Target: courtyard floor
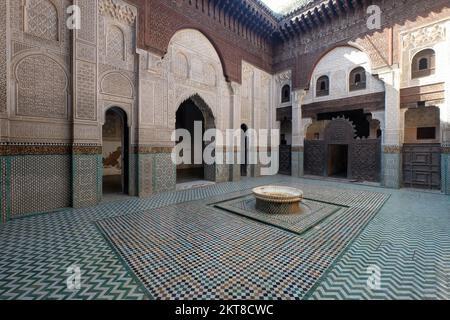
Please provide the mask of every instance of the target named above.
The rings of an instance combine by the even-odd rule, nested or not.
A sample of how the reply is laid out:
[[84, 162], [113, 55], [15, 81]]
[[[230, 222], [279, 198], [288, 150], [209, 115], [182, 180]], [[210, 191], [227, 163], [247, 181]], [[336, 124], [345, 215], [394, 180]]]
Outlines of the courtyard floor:
[[[156, 195], [148, 199], [132, 198], [103, 203], [97, 207], [76, 210], [69, 209], [17, 219], [0, 226], [0, 299], [294, 299], [450, 299], [450, 197], [435, 193], [406, 190], [393, 190], [335, 182], [277, 176], [243, 180], [238, 183], [226, 183]], [[302, 188], [309, 214], [302, 219], [280, 219], [255, 215], [249, 195], [254, 186], [276, 184]], [[67, 286], [70, 268], [75, 266], [81, 268], [81, 290], [69, 290]], [[380, 271], [379, 287], [375, 288], [367, 284], [372, 270]]]

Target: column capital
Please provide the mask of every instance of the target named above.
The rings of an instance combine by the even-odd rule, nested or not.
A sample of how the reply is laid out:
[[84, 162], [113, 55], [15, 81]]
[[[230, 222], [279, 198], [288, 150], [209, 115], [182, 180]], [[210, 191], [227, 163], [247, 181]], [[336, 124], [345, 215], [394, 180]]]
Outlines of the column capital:
[[311, 118], [303, 118], [302, 121], [303, 130], [302, 132], [304, 137], [306, 137], [307, 130], [309, 126], [313, 123], [313, 119]]
[[292, 95], [293, 107], [300, 107], [302, 103], [307, 91], [304, 89], [297, 89], [292, 91]]
[[232, 82], [228, 82], [229, 90], [230, 88], [230, 93], [233, 95], [239, 95], [240, 93], [241, 84], [238, 83], [234, 81], [230, 81]]
[[400, 88], [400, 79], [401, 71], [400, 66], [398, 64], [378, 69], [374, 71], [374, 75], [375, 75], [382, 81], [386, 84], [396, 88]]

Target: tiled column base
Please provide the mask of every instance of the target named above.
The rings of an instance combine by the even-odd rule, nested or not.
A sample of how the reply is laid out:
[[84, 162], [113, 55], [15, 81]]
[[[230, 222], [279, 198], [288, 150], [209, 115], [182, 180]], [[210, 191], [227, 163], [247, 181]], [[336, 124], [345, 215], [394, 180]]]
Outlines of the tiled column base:
[[138, 183], [137, 179], [138, 175], [138, 159], [137, 154], [136, 154], [132, 152], [129, 155], [129, 169], [128, 190], [128, 194], [131, 196], [138, 196]]
[[233, 164], [235, 165], [231, 165], [230, 164], [229, 169], [231, 173], [230, 176], [231, 181], [235, 182], [239, 182], [241, 179], [241, 165], [237, 164]]
[[231, 153], [233, 153], [234, 161], [235, 164], [229, 165], [229, 179], [234, 182], [237, 182], [241, 180], [241, 166], [242, 165], [238, 164], [238, 158], [240, 154], [238, 151], [235, 151]]
[[261, 175], [260, 164], [256, 164], [252, 165], [249, 165], [250, 171], [250, 176], [253, 177], [260, 177]]
[[137, 176], [138, 184], [137, 182], [138, 187], [137, 194], [140, 197], [149, 197], [153, 192], [153, 178], [152, 174], [153, 166], [153, 158], [152, 154], [136, 154], [137, 160]]
[[441, 174], [442, 192], [446, 194], [450, 195], [450, 152], [443, 152], [441, 156]]
[[172, 161], [171, 157], [171, 153], [152, 153], [153, 163], [152, 175], [153, 187], [153, 193], [158, 193], [170, 191], [174, 191], [176, 188], [176, 165]]
[[292, 176], [295, 177], [303, 177], [304, 175], [304, 153], [303, 148], [293, 148], [292, 155]]
[[5, 157], [1, 156], [0, 159], [0, 224], [6, 222], [10, 219], [11, 211], [11, 172], [10, 157], [5, 156]]
[[140, 197], [148, 197], [154, 194], [169, 191], [174, 191], [176, 188], [176, 166], [172, 161], [171, 157], [172, 147], [157, 147], [142, 145], [133, 147], [133, 152], [136, 159], [136, 175], [135, 179], [137, 187], [137, 195]]
[[384, 187], [389, 188], [397, 189], [401, 188], [402, 184], [402, 158], [401, 147], [397, 146], [384, 146], [383, 150], [382, 163], [382, 172], [383, 176], [382, 182]]
[[217, 164], [215, 165], [216, 177], [216, 181], [217, 183], [229, 181], [230, 173], [229, 171], [230, 167], [228, 164]]
[[74, 152], [72, 159], [72, 206], [75, 208], [82, 208], [96, 205], [101, 201], [102, 195], [102, 158], [101, 154], [88, 154], [81, 152]]
[[71, 169], [72, 165], [71, 158], [72, 157], [71, 146], [67, 145], [39, 145], [11, 144], [11, 145], [0, 145], [0, 223], [22, 216], [36, 213], [45, 212], [57, 209], [70, 207], [72, 200]]

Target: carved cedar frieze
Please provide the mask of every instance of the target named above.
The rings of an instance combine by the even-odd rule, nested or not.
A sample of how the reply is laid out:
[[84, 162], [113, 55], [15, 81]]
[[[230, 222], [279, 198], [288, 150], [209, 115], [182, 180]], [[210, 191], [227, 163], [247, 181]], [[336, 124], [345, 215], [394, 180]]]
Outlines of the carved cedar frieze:
[[130, 7], [126, 5], [121, 5], [116, 2], [118, 1], [110, 0], [100, 0], [99, 5], [99, 12], [103, 15], [108, 15], [113, 18], [123, 23], [130, 25], [134, 24], [136, 19], [136, 15], [134, 11]]

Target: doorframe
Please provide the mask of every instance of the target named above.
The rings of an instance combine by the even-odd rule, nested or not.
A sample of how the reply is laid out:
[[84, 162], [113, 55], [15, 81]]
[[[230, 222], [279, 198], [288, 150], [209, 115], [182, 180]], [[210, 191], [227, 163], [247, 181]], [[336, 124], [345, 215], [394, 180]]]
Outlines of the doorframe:
[[[129, 195], [130, 191], [130, 154], [130, 128], [128, 124], [128, 116], [125, 110], [120, 107], [116, 106], [111, 106], [105, 110], [104, 117], [105, 121], [102, 127], [106, 124], [106, 114], [109, 112], [113, 112], [117, 114], [120, 118], [122, 123], [121, 142], [121, 147], [122, 151], [121, 155], [122, 161], [121, 185], [122, 193], [125, 195]], [[103, 185], [104, 173], [104, 168], [102, 163], [102, 183]], [[104, 141], [104, 137], [102, 135], [102, 146]], [[102, 196], [105, 194], [102, 192]]]
[[347, 148], [347, 174], [345, 178], [346, 179], [351, 179], [351, 163], [350, 159], [351, 151], [351, 144], [339, 143], [328, 143], [326, 146], [325, 155], [325, 159], [326, 163], [325, 168], [325, 177], [332, 177], [329, 172], [330, 152], [330, 147], [333, 146], [346, 146]]

